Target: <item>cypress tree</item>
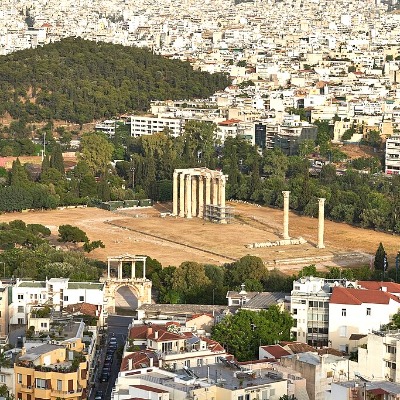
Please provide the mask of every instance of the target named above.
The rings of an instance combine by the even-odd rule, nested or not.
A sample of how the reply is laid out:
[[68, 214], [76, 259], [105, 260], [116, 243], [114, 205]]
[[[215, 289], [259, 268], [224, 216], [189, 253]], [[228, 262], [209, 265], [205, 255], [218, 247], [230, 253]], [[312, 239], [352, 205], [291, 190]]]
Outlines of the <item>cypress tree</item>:
[[63, 159], [61, 145], [57, 144], [53, 146], [53, 147], [50, 160], [50, 167], [56, 169], [63, 175], [65, 174], [64, 161]]

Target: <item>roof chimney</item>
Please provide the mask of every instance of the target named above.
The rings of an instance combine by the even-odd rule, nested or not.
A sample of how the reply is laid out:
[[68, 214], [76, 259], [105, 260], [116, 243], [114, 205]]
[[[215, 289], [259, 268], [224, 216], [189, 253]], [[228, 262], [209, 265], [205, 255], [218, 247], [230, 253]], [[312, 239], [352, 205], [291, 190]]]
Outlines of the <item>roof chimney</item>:
[[387, 292], [387, 287], [386, 286], [382, 286], [381, 289], [383, 292]]
[[149, 359], [149, 367], [153, 367], [153, 365], [154, 361], [152, 356], [150, 356]]
[[147, 331], [147, 337], [151, 335], [153, 332], [153, 330], [151, 326], [148, 326]]
[[158, 333], [157, 329], [154, 333], [154, 338], [157, 339], [158, 339]]
[[132, 370], [133, 368], [133, 362], [132, 358], [129, 358], [128, 361], [128, 370]]

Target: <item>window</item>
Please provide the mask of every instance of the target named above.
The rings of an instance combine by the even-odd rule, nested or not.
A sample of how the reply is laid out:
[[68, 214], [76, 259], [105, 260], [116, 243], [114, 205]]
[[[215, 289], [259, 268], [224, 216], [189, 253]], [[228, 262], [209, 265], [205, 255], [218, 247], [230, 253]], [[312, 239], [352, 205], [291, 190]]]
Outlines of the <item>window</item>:
[[4, 384], [6, 381], [6, 376], [3, 374], [1, 374], [0, 377], [0, 383]]
[[83, 302], [84, 300], [84, 296], [79, 296], [79, 301]]
[[64, 301], [68, 301], [68, 296], [64, 296], [63, 299]]
[[37, 388], [46, 389], [46, 380], [44, 379], [36, 378], [35, 381], [35, 387]]
[[244, 400], [244, 399], [243, 395], [239, 395], [241, 396], [238, 396], [238, 400]]
[[293, 314], [296, 315], [297, 315], [297, 311], [299, 311], [297, 309], [293, 309]]
[[344, 316], [345, 317], [347, 313], [346, 310], [347, 309], [342, 309], [342, 316]]
[[250, 400], [250, 394], [245, 394], [245, 400]]
[[329, 371], [326, 373], [326, 377], [329, 378], [333, 377], [333, 371]]
[[24, 297], [23, 294], [18, 294], [18, 300], [23, 300]]
[[190, 368], [190, 360], [185, 360], [184, 363], [184, 365], [188, 368]]
[[62, 391], [62, 380], [57, 380], [57, 391]]
[[24, 311], [24, 306], [18, 306], [17, 312], [19, 313], [23, 313]]
[[340, 326], [339, 329], [339, 336], [342, 337], [346, 337], [347, 335], [347, 326]]
[[17, 376], [17, 383], [22, 384], [22, 374], [18, 373]]
[[42, 322], [41, 324], [41, 328], [47, 328], [47, 322]]
[[371, 316], [371, 308], [367, 308], [366, 310], [366, 314], [367, 316]]
[[18, 318], [18, 324], [20, 325], [24, 325], [25, 324], [24, 319], [25, 318]]

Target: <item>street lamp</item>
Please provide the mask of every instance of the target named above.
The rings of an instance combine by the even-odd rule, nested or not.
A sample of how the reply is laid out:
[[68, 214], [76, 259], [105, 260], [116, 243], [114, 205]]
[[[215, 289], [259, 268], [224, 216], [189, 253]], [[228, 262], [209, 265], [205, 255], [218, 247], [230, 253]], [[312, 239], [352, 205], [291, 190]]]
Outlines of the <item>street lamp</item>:
[[132, 191], [134, 191], [135, 181], [135, 167], [132, 166], [130, 169], [130, 170], [132, 174]]

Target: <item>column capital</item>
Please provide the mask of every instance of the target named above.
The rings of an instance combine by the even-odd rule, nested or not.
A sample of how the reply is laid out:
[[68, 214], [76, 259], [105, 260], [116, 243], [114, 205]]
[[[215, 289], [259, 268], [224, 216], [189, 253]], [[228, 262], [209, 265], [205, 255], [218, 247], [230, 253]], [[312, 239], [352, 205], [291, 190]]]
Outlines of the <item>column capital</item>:
[[323, 205], [324, 204], [326, 199], [324, 198], [318, 198], [318, 203]]
[[289, 196], [291, 192], [289, 191], [282, 191], [282, 193], [285, 198], [289, 197]]

